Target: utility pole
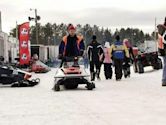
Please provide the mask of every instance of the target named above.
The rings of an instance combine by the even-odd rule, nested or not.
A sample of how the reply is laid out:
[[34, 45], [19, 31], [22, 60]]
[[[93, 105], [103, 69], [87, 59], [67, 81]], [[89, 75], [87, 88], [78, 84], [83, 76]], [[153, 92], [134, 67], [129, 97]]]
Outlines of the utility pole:
[[157, 38], [156, 35], [157, 31], [156, 27], [157, 29], [157, 18], [155, 16], [155, 33], [154, 31], [155, 35], [154, 33], [155, 40], [156, 42]]
[[16, 20], [16, 38], [18, 41], [18, 25]]
[[35, 17], [28, 17], [29, 21], [34, 20], [35, 21], [36, 31], [36, 44], [39, 44], [39, 40], [38, 35], [39, 35], [38, 28], [38, 20], [40, 20], [40, 16], [38, 16], [37, 11], [37, 9], [30, 9], [30, 11], [34, 10], [35, 12]]
[[2, 25], [1, 14], [1, 10], [0, 12], [0, 33], [2, 30]]
[[36, 31], [36, 43], [39, 44], [38, 33], [38, 25], [37, 20], [38, 22], [37, 13], [37, 9], [35, 9], [35, 19]]
[[157, 31], [156, 27], [157, 29], [157, 18], [155, 16], [155, 22], [153, 23], [155, 23], [154, 27], [155, 25], [154, 31], [154, 35], [155, 47], [156, 51], [158, 51], [158, 49], [157, 45], [158, 47], [157, 42], [157, 36], [156, 35]]

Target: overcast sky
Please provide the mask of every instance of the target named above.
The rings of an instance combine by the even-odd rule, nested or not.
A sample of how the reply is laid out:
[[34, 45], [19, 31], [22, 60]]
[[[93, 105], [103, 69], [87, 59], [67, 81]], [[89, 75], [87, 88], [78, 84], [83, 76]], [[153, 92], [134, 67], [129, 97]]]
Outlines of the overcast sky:
[[[0, 0], [0, 10], [2, 13], [2, 25], [3, 31], [8, 32], [15, 27], [17, 20], [18, 24], [28, 21], [28, 16], [33, 16], [34, 12], [29, 10], [32, 8], [38, 8], [38, 13], [41, 17], [41, 23], [44, 24], [48, 22], [52, 23], [56, 22], [57, 23], [65, 22], [63, 23], [83, 24], [90, 23], [88, 24], [94, 25], [94, 24], [105, 27], [108, 27], [112, 29], [124, 27], [124, 28], [129, 27], [142, 29], [143, 31], [151, 33], [154, 29], [155, 21], [155, 16], [157, 19], [157, 23], [162, 23], [166, 15], [166, 0], [80, 0], [25, 0]], [[31, 23], [32, 26], [35, 23]]]

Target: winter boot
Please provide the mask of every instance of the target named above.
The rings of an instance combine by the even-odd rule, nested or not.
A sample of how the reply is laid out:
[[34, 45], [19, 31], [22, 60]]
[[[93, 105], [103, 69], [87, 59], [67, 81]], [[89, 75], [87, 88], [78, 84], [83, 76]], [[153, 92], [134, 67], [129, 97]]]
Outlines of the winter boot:
[[121, 79], [120, 78], [116, 78], [116, 81], [121, 81]]
[[97, 79], [100, 80], [100, 71], [98, 69], [96, 72]]
[[124, 69], [124, 77], [127, 78], [128, 77], [128, 73], [126, 69]]
[[95, 79], [95, 73], [93, 72], [91, 72], [91, 81], [94, 81]]
[[166, 82], [164, 82], [163, 81], [162, 86], [166, 86]]
[[128, 77], [130, 77], [131, 72], [130, 71], [130, 67], [128, 67], [127, 70]]

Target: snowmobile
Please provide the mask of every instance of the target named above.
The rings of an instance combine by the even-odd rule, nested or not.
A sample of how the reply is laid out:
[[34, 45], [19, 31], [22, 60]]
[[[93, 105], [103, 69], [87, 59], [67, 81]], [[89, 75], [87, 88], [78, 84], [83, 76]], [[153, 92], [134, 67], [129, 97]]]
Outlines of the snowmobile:
[[158, 53], [159, 52], [153, 52], [149, 53], [142, 53], [137, 56], [136, 57], [134, 63], [134, 72], [137, 73], [137, 72], [141, 74], [144, 73], [144, 67], [148, 66], [152, 66], [154, 70], [157, 70], [162, 69], [163, 65], [162, 67], [162, 60], [159, 58]]
[[39, 60], [35, 61], [34, 60], [32, 64], [31, 65], [31, 69], [30, 70], [31, 72], [40, 73], [46, 73], [50, 71], [51, 69], [49, 67]]
[[89, 82], [89, 80], [90, 74], [87, 73], [84, 67], [83, 62], [79, 57], [79, 59], [77, 58], [70, 58], [66, 57], [66, 58], [62, 60], [62, 63], [60, 67], [57, 71], [55, 75], [55, 84], [53, 88], [53, 90], [58, 91], [60, 91], [60, 86], [63, 85], [67, 89], [75, 89], [77, 88], [79, 84], [86, 84], [86, 88], [89, 90], [93, 90], [95, 88], [95, 84], [93, 82]]
[[40, 80], [41, 79], [36, 78], [38, 79], [34, 79], [30, 80], [30, 79], [32, 75], [33, 74], [24, 71], [17, 68], [13, 68], [12, 66], [8, 66], [3, 64], [4, 65], [0, 65], [0, 84], [5, 85], [10, 85], [12, 87], [32, 87], [38, 84], [39, 84]]
[[30, 72], [41, 73], [46, 73], [50, 71], [51, 69], [49, 67], [39, 60], [39, 58], [37, 54], [34, 54], [31, 60], [30, 65]]

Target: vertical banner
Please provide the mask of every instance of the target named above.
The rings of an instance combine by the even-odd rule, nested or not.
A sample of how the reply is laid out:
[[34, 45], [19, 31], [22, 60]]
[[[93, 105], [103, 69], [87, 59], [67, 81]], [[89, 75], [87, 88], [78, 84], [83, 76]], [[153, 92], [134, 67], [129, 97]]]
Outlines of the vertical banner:
[[29, 22], [26, 22], [20, 25], [19, 26], [19, 53], [20, 61], [20, 65], [27, 65], [29, 64], [31, 55], [30, 54], [30, 48], [29, 33], [30, 28], [29, 26]]

